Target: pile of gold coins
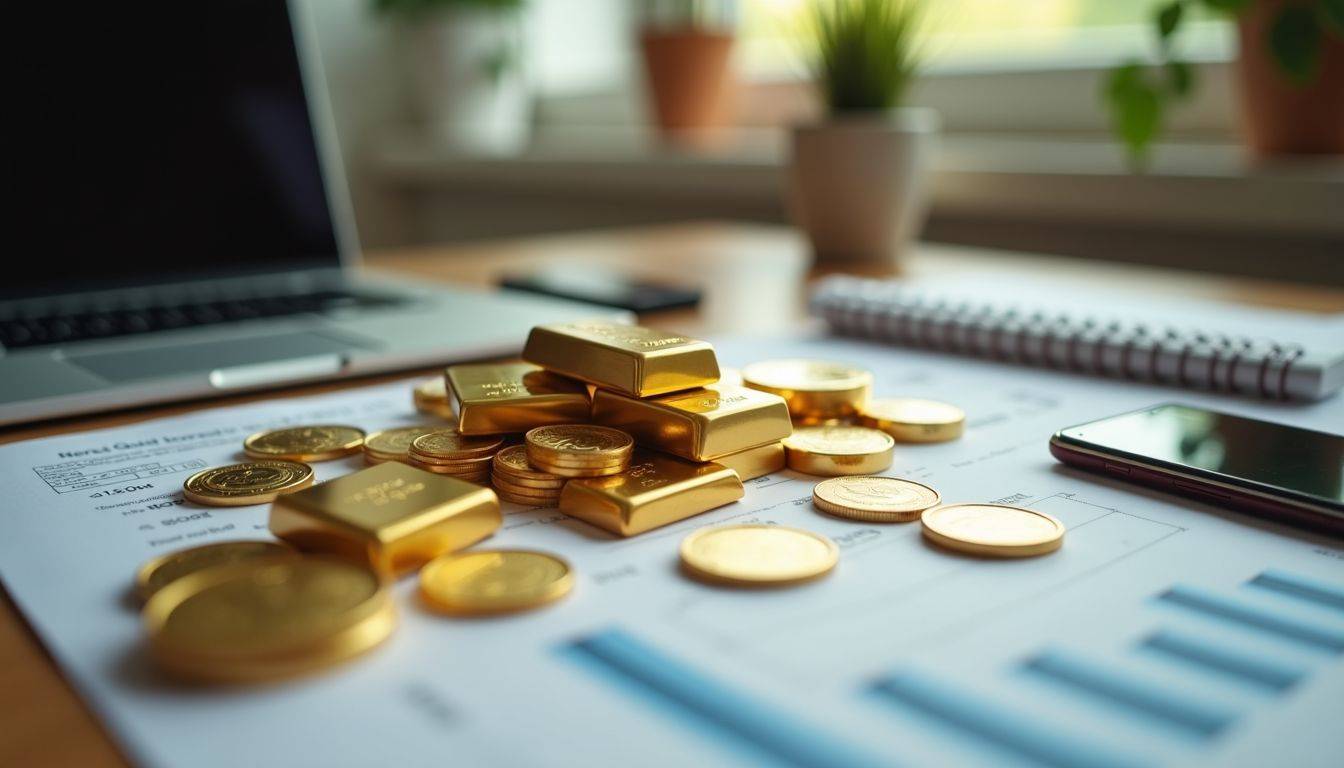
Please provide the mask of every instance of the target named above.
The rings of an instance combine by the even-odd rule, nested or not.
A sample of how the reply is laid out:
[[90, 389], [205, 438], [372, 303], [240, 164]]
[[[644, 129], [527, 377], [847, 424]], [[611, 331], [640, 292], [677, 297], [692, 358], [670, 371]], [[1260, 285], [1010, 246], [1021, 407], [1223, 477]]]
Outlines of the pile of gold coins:
[[465, 436], [453, 429], [437, 429], [421, 435], [412, 440], [408, 448], [406, 462], [412, 466], [434, 473], [458, 478], [472, 483], [485, 484], [489, 482], [491, 463], [495, 454], [503, 445], [503, 439], [495, 436]]
[[530, 506], [557, 506], [561, 491], [568, 478], [533, 468], [529, 461], [526, 447], [522, 445], [512, 445], [498, 452], [493, 459], [493, 469], [491, 481], [501, 499], [515, 503]]
[[[940, 442], [960, 437], [966, 417], [954, 406], [919, 399], [872, 399], [872, 374], [843, 364], [810, 360], [766, 361], [736, 371], [721, 368], [709, 343], [646, 328], [599, 322], [535, 327], [519, 362], [455, 365], [412, 391], [416, 410], [441, 421], [374, 432], [343, 425], [305, 425], [265, 431], [245, 439], [249, 462], [204, 470], [186, 479], [183, 494], [194, 503], [223, 506], [271, 503], [269, 529], [279, 541], [231, 541], [168, 554], [147, 563], [136, 577], [152, 654], [163, 669], [180, 677], [217, 683], [268, 679], [320, 669], [371, 649], [393, 634], [397, 610], [387, 586], [408, 572], [418, 571], [423, 606], [458, 617], [532, 609], [564, 598], [575, 582], [569, 564], [552, 554], [524, 550], [470, 549], [501, 527], [500, 501], [559, 510], [620, 536], [633, 536], [742, 499], [745, 482], [784, 469], [828, 477], [814, 488], [813, 505], [830, 516], [868, 523], [921, 522], [925, 538], [938, 546], [980, 556], [1032, 556], [1058, 549], [1065, 529], [1056, 519], [1031, 510], [994, 504], [944, 504], [936, 489], [907, 480], [876, 475], [891, 466], [899, 443]], [[775, 525], [730, 525], [698, 529], [681, 541], [680, 556], [685, 574], [716, 585], [750, 587], [795, 585], [826, 575], [840, 562], [836, 543], [815, 532]], [[311, 463], [362, 454], [368, 467], [316, 485]]]

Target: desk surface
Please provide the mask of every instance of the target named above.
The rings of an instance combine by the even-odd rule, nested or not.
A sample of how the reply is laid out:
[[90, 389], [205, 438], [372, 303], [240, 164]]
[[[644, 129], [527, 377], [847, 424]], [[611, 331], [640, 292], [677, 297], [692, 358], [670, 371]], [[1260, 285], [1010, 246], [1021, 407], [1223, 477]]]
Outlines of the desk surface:
[[[614, 265], [652, 278], [697, 279], [706, 292], [700, 311], [660, 315], [653, 322], [689, 333], [724, 333], [750, 326], [776, 327], [801, 323], [804, 281], [822, 272], [809, 264], [803, 243], [787, 228], [708, 223], [547, 237], [465, 246], [420, 248], [373, 254], [366, 260], [369, 268], [481, 286], [492, 286], [499, 275], [547, 265]], [[70, 688], [7, 597], [0, 608], [0, 724], [0, 765], [57, 766], [117, 766], [126, 764], [107, 734]], [[914, 252], [903, 269], [913, 275], [970, 273], [1001, 275], [1008, 282], [1042, 276], [1149, 294], [1176, 295], [1319, 312], [1344, 312], [1344, 290], [1284, 284], [926, 244]], [[119, 425], [188, 412], [201, 404], [179, 404], [1, 430], [0, 443]], [[316, 393], [400, 378], [405, 374], [234, 397], [209, 402], [213, 406]]]

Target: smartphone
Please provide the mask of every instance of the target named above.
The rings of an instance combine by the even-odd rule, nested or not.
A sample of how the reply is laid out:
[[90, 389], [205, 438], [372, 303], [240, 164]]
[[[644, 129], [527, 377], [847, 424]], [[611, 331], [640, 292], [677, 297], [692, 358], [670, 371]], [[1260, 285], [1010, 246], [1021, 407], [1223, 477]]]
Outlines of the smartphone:
[[670, 285], [634, 279], [615, 271], [594, 267], [565, 267], [546, 270], [524, 275], [507, 275], [499, 283], [506, 288], [624, 309], [640, 314], [676, 309], [693, 308], [700, 302], [700, 291], [690, 287]]
[[1177, 404], [1164, 404], [1059, 430], [1050, 440], [1050, 451], [1060, 462], [1113, 477], [1344, 537], [1344, 436], [1289, 426]]

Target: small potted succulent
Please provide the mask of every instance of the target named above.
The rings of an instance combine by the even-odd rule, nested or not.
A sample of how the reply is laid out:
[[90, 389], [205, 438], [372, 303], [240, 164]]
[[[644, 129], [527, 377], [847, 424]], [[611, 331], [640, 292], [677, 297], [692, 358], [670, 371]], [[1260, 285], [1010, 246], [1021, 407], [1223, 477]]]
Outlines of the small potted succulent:
[[1344, 0], [1163, 0], [1154, 14], [1158, 59], [1154, 66], [1132, 60], [1115, 69], [1104, 84], [1103, 97], [1109, 109], [1114, 129], [1136, 164], [1142, 164], [1170, 106], [1188, 97], [1195, 87], [1194, 71], [1180, 53], [1177, 34], [1185, 20], [1200, 6], [1235, 19], [1238, 29], [1239, 53], [1235, 68], [1246, 144], [1253, 154], [1263, 156], [1293, 154], [1344, 154]]
[[827, 0], [813, 6], [811, 22], [815, 28], [817, 47], [811, 65], [827, 114], [814, 123], [794, 127], [790, 171], [790, 204], [796, 222], [806, 232], [817, 260], [865, 262], [893, 270], [921, 228], [926, 211], [924, 185], [938, 125], [935, 111], [901, 106], [917, 69], [923, 4], [918, 0]]
[[723, 132], [730, 119], [734, 85], [730, 62], [735, 38], [730, 28], [734, 5], [726, 0], [643, 0], [640, 22], [640, 45], [650, 100], [656, 124], [663, 138], [671, 143], [694, 146], [710, 143]]
[[403, 39], [401, 47], [416, 117], [440, 144], [453, 151], [469, 154], [509, 154], [523, 149], [530, 138], [530, 99], [520, 59], [522, 33], [521, 12], [526, 0], [371, 0], [376, 13], [394, 20]]

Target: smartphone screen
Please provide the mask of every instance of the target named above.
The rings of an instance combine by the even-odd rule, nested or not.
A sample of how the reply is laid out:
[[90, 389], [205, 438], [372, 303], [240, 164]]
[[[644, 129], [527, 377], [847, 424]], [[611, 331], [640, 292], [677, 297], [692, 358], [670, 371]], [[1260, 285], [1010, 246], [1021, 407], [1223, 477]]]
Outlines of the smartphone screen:
[[1062, 430], [1061, 437], [1074, 444], [1191, 470], [1193, 475], [1213, 473], [1225, 480], [1240, 479], [1239, 485], [1261, 485], [1336, 506], [1344, 505], [1344, 436], [1282, 425], [1179, 405], [1168, 404]]

